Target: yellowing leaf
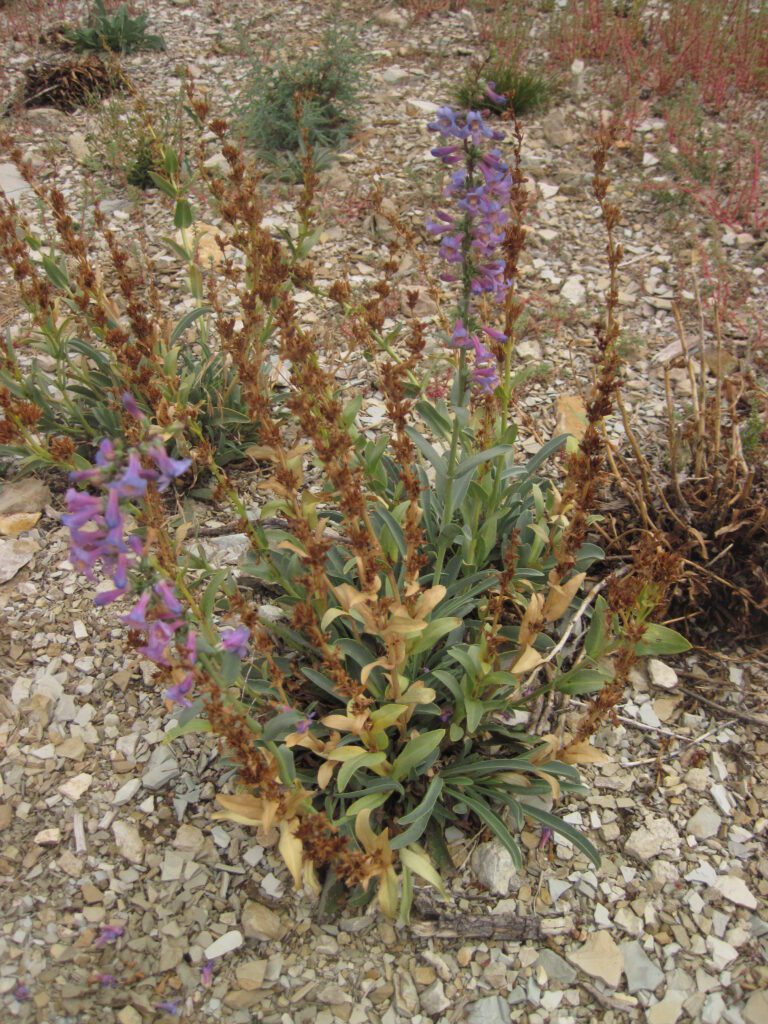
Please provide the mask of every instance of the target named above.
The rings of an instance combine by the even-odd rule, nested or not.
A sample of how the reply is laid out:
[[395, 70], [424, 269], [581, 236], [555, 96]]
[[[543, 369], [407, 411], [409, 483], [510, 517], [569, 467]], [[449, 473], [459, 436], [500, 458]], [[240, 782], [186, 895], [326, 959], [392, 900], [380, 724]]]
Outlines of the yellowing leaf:
[[249, 794], [238, 794], [232, 795], [218, 794], [215, 801], [224, 808], [224, 812], [216, 812], [211, 816], [215, 819], [229, 820], [237, 823], [249, 825], [261, 825], [264, 814], [264, 801]]
[[586, 573], [582, 572], [575, 575], [566, 583], [559, 585], [555, 584], [551, 585], [542, 611], [542, 615], [546, 621], [551, 622], [559, 620], [567, 610], [573, 598], [578, 591], [586, 577]]
[[415, 844], [400, 850], [400, 858], [403, 864], [409, 868], [413, 873], [418, 875], [439, 891], [441, 895], [446, 896], [444, 885], [442, 880], [423, 849]]
[[359, 841], [368, 854], [377, 849], [376, 838], [370, 825], [370, 821], [371, 809], [365, 809], [357, 815], [355, 822], [355, 833]]
[[523, 646], [529, 645], [539, 632], [539, 625], [544, 604], [545, 599], [543, 593], [535, 593], [531, 595], [528, 605], [521, 621], [519, 632], [519, 643]]
[[360, 746], [348, 745], [335, 750], [331, 751], [325, 755], [328, 760], [343, 762], [355, 757], [368, 752]]
[[303, 845], [294, 833], [298, 825], [298, 819], [289, 822], [283, 821], [280, 826], [280, 839], [278, 845], [278, 849], [294, 881], [294, 886], [297, 890], [301, 888], [303, 875]]
[[417, 601], [415, 607], [415, 613], [420, 618], [426, 618], [430, 613], [444, 598], [447, 592], [446, 586], [438, 585], [429, 589], [422, 594]]
[[509, 670], [514, 674], [521, 674], [531, 671], [543, 663], [543, 656], [531, 646], [527, 646]]
[[389, 918], [395, 918], [397, 914], [398, 904], [398, 895], [397, 876], [393, 867], [389, 867], [380, 878], [378, 894], [378, 901], [383, 913]]
[[602, 764], [611, 762], [608, 755], [594, 747], [587, 740], [579, 743], [572, 743], [558, 751], [558, 759], [567, 764]]
[[272, 446], [254, 444], [245, 448], [245, 454], [255, 460], [268, 461], [272, 462], [277, 461], [278, 453], [276, 449]]

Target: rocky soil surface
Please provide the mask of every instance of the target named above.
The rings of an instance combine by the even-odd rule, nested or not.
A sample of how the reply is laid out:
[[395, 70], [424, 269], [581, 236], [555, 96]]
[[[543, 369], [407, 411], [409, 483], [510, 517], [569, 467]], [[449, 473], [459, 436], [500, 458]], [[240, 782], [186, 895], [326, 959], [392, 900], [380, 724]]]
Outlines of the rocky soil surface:
[[[274, 1024], [387, 1024], [626, 1021], [764, 1024], [768, 1019], [768, 784], [764, 665], [748, 652], [698, 653], [669, 667], [653, 661], [638, 674], [617, 719], [596, 738], [610, 760], [586, 772], [590, 795], [574, 802], [566, 819], [587, 831], [604, 856], [599, 872], [565, 841], [525, 832], [530, 862], [521, 876], [495, 842], [456, 846], [451, 902], [403, 927], [353, 912], [319, 925], [313, 900], [293, 892], [271, 837], [213, 819], [214, 796], [227, 779], [213, 743], [200, 736], [164, 743], [170, 720], [150, 667], [130, 648], [118, 611], [94, 609], [93, 590], [69, 564], [57, 482], [26, 480], [0, 488], [0, 516], [42, 513], [20, 537], [0, 538], [0, 1008], [4, 1019], [62, 1024], [139, 1024], [168, 1019]], [[386, 225], [372, 216], [371, 189], [376, 185], [416, 231], [435, 204], [436, 179], [425, 115], [445, 99], [476, 49], [476, 24], [467, 11], [415, 22], [402, 10], [342, 3], [342, 13], [356, 22], [369, 63], [359, 132], [323, 177], [325, 231], [317, 253], [320, 278], [349, 266], [354, 284], [371, 282], [386, 257]], [[546, 438], [556, 426], [555, 394], [577, 394], [590, 377], [591, 321], [607, 285], [599, 211], [590, 192], [590, 128], [599, 112], [593, 68], [569, 80], [552, 112], [526, 121], [523, 165], [536, 198], [522, 274], [535, 325], [518, 347], [521, 364], [546, 361], [550, 370], [530, 383], [522, 403], [530, 432]], [[621, 292], [628, 349], [627, 402], [652, 438], [665, 400], [657, 365], [676, 336], [671, 299], [690, 289], [685, 258], [708, 229], [692, 215], [673, 225], [646, 189], [656, 175], [661, 125], [649, 117], [614, 159], [615, 194], [623, 210]], [[139, 89], [157, 103], [177, 95], [184, 66], [224, 111], [245, 80], [248, 56], [258, 57], [289, 29], [297, 42], [317, 40], [328, 17], [328, 5], [264, 0], [154, 0], [150, 24], [167, 39], [168, 51], [128, 56], [124, 66]], [[156, 192], [137, 197], [102, 169], [98, 110], [64, 113], [42, 109], [13, 113], [9, 124], [44, 180], [58, 182], [76, 209], [96, 197], [124, 239], [156, 238], [169, 232], [169, 208]], [[743, 277], [747, 308], [767, 302], [764, 240], [726, 229], [713, 242]], [[26, 64], [42, 50], [17, 28], [0, 41], [0, 60], [14, 89]], [[189, 300], [172, 262], [160, 283], [170, 314], [177, 316]], [[0, 185], [35, 217], [33, 198], [12, 165], [2, 164]], [[274, 190], [273, 226], [288, 223], [295, 199], [291, 189]], [[4, 277], [0, 316], [14, 329], [20, 314]], [[237, 536], [216, 537], [217, 558], [234, 563], [240, 550]], [[370, 426], [383, 426], [381, 398], [366, 388]], [[399, 273], [403, 290], [418, 284], [417, 267], [406, 259]], [[426, 292], [419, 312], [429, 319], [436, 312]]]

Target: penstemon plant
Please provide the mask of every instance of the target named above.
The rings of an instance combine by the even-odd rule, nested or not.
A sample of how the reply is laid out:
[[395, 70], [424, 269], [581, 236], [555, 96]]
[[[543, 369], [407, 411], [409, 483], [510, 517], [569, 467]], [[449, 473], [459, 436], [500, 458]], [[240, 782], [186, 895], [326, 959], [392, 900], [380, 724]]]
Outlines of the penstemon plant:
[[[519, 208], [505, 209], [519, 190], [518, 170], [507, 167], [497, 146], [503, 136], [474, 111], [462, 116], [444, 107], [430, 126], [443, 137], [434, 154], [453, 171], [445, 193], [453, 207], [428, 226], [449, 265], [447, 283], [457, 285], [456, 307], [444, 354], [454, 370], [449, 400], [430, 399], [418, 376], [426, 343], [425, 327], [417, 321], [394, 341], [370, 323], [371, 361], [389, 413], [390, 433], [371, 440], [355, 423], [360, 402], [343, 402], [334, 378], [322, 365], [313, 335], [300, 325], [288, 289], [273, 296], [269, 324], [290, 374], [289, 393], [278, 415], [266, 391], [253, 388], [249, 398], [260, 423], [260, 442], [248, 450], [269, 472], [259, 485], [268, 497], [258, 519], [249, 514], [233, 482], [212, 457], [208, 466], [220, 495], [231, 502], [251, 545], [242, 570], [258, 588], [245, 591], [226, 570], [214, 570], [181, 529], [169, 528], [161, 493], [188, 470], [188, 462], [167, 454], [174, 428], [154, 426], [130, 393], [123, 395], [127, 438], [102, 445], [94, 468], [78, 472], [67, 501], [74, 562], [91, 574], [98, 562], [114, 584], [96, 599], [105, 604], [133, 593], [135, 603], [122, 620], [141, 637], [141, 654], [155, 662], [176, 720], [170, 738], [196, 731], [214, 732], [238, 768], [237, 791], [219, 794], [219, 817], [277, 832], [279, 849], [297, 887], [341, 881], [377, 899], [385, 914], [408, 919], [416, 877], [442, 892], [451, 861], [444, 837], [449, 825], [471, 835], [483, 828], [505, 846], [520, 870], [524, 859], [516, 836], [528, 821], [563, 834], [597, 865], [600, 857], [588, 839], [548, 809], [565, 795], [583, 791], [575, 764], [601, 759], [583, 736], [535, 736], [520, 723], [545, 695], [590, 694], [613, 682], [612, 654], [626, 667], [638, 652], [680, 649], [675, 635], [647, 623], [655, 603], [639, 585], [643, 600], [614, 611], [585, 576], [602, 552], [586, 539], [597, 454], [586, 449], [561, 494], [542, 472], [567, 438], [553, 438], [526, 462], [520, 460], [510, 411], [510, 356], [514, 319], [515, 255], [520, 246]], [[588, 438], [593, 439], [612, 387], [615, 332], [609, 315], [602, 343], [605, 371]], [[348, 313], [348, 292], [338, 285], [333, 294]], [[132, 508], [132, 533], [122, 511]]]

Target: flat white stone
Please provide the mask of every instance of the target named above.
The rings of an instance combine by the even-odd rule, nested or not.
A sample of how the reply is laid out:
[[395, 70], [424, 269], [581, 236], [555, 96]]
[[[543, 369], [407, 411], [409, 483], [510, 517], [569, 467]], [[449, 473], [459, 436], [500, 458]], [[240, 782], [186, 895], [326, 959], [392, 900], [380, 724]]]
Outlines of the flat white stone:
[[757, 908], [757, 901], [755, 897], [741, 878], [731, 875], [725, 875], [717, 878], [712, 888], [718, 892], [723, 898], [733, 903], [753, 910]]
[[134, 778], [129, 780], [121, 786], [114, 796], [112, 802], [113, 806], [119, 806], [129, 802], [137, 794], [141, 787], [141, 779]]
[[72, 801], [78, 800], [90, 787], [93, 780], [93, 776], [87, 773], [80, 773], [59, 786], [58, 791]]
[[651, 684], [662, 689], [674, 689], [678, 684], [678, 677], [674, 669], [658, 659], [649, 659], [646, 667]]
[[712, 786], [710, 791], [713, 799], [723, 814], [730, 816], [733, 812], [734, 806], [733, 802], [728, 792], [723, 785], [717, 784]]
[[717, 970], [724, 970], [738, 955], [738, 950], [728, 943], [712, 935], [706, 937], [706, 946], [713, 964]]
[[21, 175], [13, 163], [0, 163], [0, 191], [2, 191], [10, 198], [16, 198], [25, 193], [33, 193], [30, 187]]
[[716, 835], [722, 823], [722, 819], [713, 808], [706, 804], [701, 806], [697, 812], [688, 820], [686, 827], [686, 831], [691, 835], [698, 839], [704, 840], [712, 837]]
[[145, 847], [144, 841], [142, 840], [137, 826], [131, 822], [115, 821], [112, 825], [112, 829], [119, 852], [128, 862], [139, 865], [143, 862]]
[[714, 885], [718, 877], [716, 872], [712, 865], [707, 862], [702, 862], [694, 869], [685, 876], [686, 881], [703, 883], [710, 886]]
[[231, 930], [218, 938], [206, 948], [204, 954], [207, 960], [212, 960], [232, 952], [242, 946], [244, 941], [243, 934], [238, 930]]

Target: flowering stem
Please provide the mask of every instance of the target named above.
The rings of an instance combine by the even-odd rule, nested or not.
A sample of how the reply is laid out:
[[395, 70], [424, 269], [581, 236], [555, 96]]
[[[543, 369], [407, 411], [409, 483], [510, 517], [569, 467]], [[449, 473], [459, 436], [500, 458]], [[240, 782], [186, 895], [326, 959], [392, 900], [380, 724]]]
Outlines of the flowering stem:
[[[441, 534], [444, 534], [453, 517], [453, 487], [457, 458], [459, 433], [460, 427], [458, 414], [454, 418], [446, 477], [446, 482]], [[433, 588], [439, 584], [448, 544], [448, 540], [442, 539], [439, 543], [434, 565], [432, 584]], [[461, 355], [465, 359], [465, 354], [462, 350]]]

